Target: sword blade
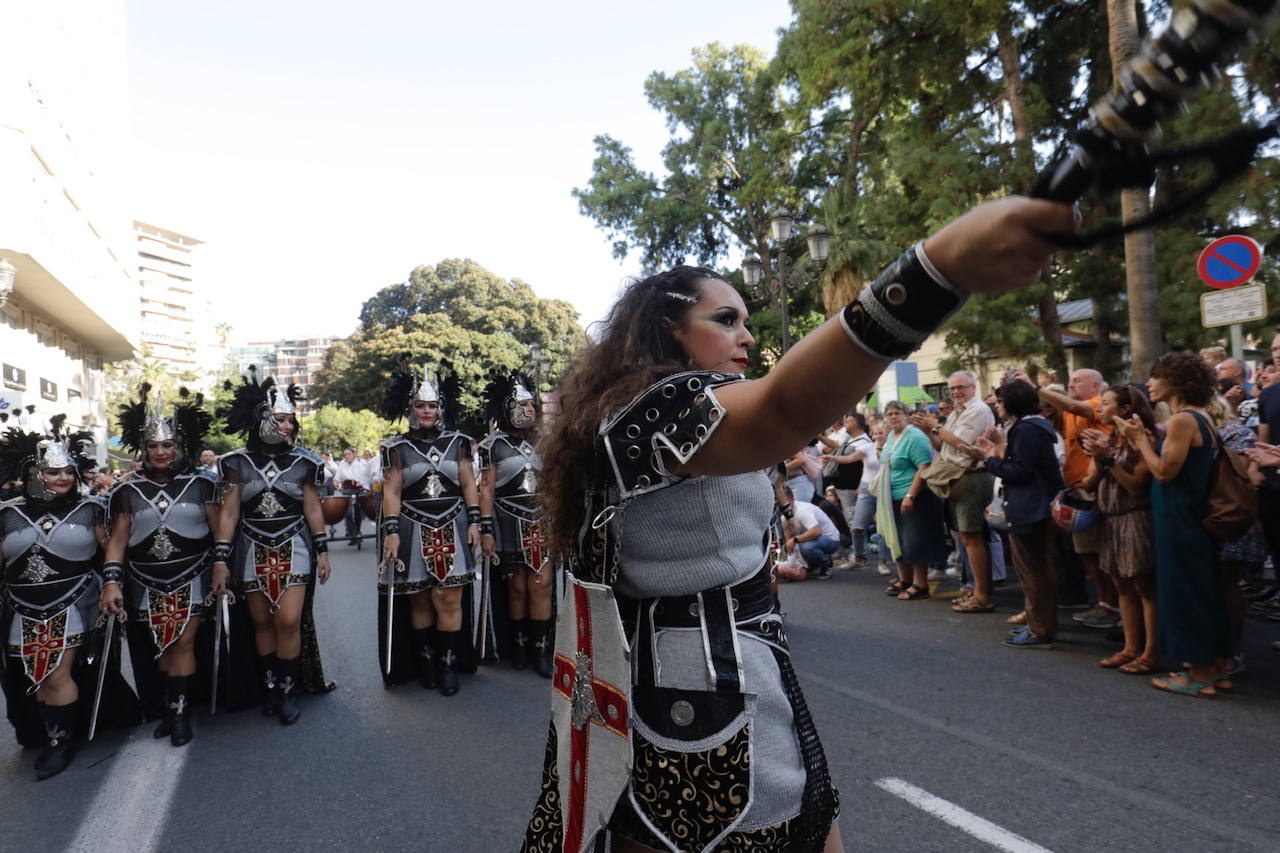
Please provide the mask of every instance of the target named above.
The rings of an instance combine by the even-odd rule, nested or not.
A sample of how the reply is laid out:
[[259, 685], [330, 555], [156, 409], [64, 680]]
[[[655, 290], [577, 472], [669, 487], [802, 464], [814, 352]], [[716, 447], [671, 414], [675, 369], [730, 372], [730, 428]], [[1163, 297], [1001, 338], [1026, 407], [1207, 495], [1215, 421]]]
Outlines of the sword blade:
[[215, 606], [215, 635], [213, 647], [212, 672], [212, 680], [210, 700], [210, 716], [216, 714], [222, 641], [224, 630], [224, 620], [222, 604], [225, 600], [225, 595], [217, 595], [218, 602]]
[[491, 606], [488, 574], [489, 560], [478, 545], [473, 551], [473, 558], [477, 567], [481, 590], [476, 643], [478, 660], [485, 661], [489, 653], [489, 610]]
[[92, 707], [88, 739], [91, 743], [95, 736], [109, 658], [114, 636], [117, 615], [112, 612], [108, 617], [104, 634], [103, 650], [100, 656], [99, 667], [94, 700]]

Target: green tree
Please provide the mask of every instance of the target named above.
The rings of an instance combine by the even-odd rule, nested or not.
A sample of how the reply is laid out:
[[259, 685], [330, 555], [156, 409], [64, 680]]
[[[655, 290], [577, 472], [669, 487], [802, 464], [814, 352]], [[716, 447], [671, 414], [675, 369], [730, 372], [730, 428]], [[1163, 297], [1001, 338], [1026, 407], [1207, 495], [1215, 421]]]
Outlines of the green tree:
[[482, 427], [481, 396], [491, 367], [520, 368], [528, 361], [530, 345], [538, 344], [550, 359], [550, 369], [543, 385], [561, 373], [586, 340], [573, 307], [565, 301], [540, 298], [523, 280], [504, 280], [470, 260], [451, 259], [413, 269], [407, 282], [386, 287], [365, 302], [361, 312], [361, 326], [353, 336], [332, 346], [311, 393], [318, 402], [355, 410], [378, 410], [391, 374], [403, 354], [408, 353], [415, 365], [434, 365], [443, 360], [450, 361], [459, 375], [466, 425], [473, 430]]
[[321, 406], [314, 413], [300, 418], [301, 435], [303, 444], [317, 453], [326, 452], [338, 456], [347, 447], [354, 448], [358, 454], [369, 448], [376, 453], [379, 441], [393, 432], [392, 425], [373, 412], [367, 410], [355, 411], [331, 404]]

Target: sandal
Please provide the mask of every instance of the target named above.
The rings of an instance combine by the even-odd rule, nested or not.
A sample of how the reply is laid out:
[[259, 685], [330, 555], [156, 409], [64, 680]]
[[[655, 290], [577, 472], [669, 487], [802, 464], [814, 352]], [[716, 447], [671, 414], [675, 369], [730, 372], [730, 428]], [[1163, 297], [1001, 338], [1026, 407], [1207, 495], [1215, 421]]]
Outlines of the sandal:
[[1228, 673], [1214, 675], [1212, 683], [1216, 690], [1226, 692], [1232, 692], [1234, 688], [1232, 680], [1232, 675]]
[[1027, 615], [1025, 610], [1006, 619], [1006, 624], [1017, 625], [1025, 625], [1027, 622]]
[[1125, 674], [1144, 675], [1152, 673], [1156, 668], [1156, 661], [1147, 659], [1141, 657], [1137, 657], [1122, 666], [1118, 667], [1118, 671]]
[[[1154, 678], [1151, 682], [1152, 686], [1162, 691], [1202, 698], [1213, 698], [1217, 695], [1214, 685], [1210, 682], [1198, 682], [1191, 679], [1188, 672], [1180, 672], [1178, 673], [1171, 673], [1165, 678]], [[1185, 685], [1174, 681], [1177, 677], [1185, 680]]]
[[956, 602], [952, 607], [953, 612], [962, 613], [988, 613], [996, 611], [993, 603], [988, 601], [983, 601], [972, 594], [971, 595]]
[[915, 601], [927, 599], [931, 597], [930, 593], [928, 588], [919, 586], [913, 583], [904, 590], [898, 597], [899, 600], [906, 601]]
[[1099, 667], [1111, 669], [1118, 669], [1136, 660], [1137, 656], [1122, 651], [1114, 654], [1098, 662]]
[[908, 584], [906, 584], [900, 579], [893, 581], [886, 589], [885, 591], [888, 596], [895, 597], [904, 592], [908, 589]]

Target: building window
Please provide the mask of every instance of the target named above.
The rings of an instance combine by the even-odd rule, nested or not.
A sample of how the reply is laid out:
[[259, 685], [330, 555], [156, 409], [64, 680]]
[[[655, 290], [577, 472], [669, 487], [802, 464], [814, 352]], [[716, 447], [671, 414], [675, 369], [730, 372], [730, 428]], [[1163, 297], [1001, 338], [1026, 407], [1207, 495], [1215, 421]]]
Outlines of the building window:
[[36, 318], [33, 323], [33, 330], [39, 343], [43, 346], [50, 347], [57, 347], [57, 336], [56, 329], [49, 323], [41, 319]]
[[13, 390], [22, 391], [26, 389], [26, 374], [25, 370], [9, 364], [3, 364], [3, 380], [5, 387]]
[[67, 403], [78, 403], [82, 402], [82, 394], [80, 390], [67, 388]]
[[11, 303], [0, 306], [0, 322], [9, 327], [19, 331], [25, 331], [26, 327], [21, 309]]

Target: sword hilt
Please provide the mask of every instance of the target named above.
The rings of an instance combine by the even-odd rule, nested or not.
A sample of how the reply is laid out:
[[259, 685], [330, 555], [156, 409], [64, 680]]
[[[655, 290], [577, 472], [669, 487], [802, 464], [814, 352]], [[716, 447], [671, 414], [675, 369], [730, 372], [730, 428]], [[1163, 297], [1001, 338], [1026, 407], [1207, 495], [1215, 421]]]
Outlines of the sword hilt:
[[1088, 122], [1079, 132], [1069, 156], [1040, 174], [1030, 196], [1065, 202], [1076, 202], [1094, 183], [1108, 159], [1122, 156], [1128, 151], [1141, 150], [1159, 131], [1159, 122], [1181, 109], [1185, 103], [1220, 75], [1220, 67], [1233, 59], [1245, 44], [1273, 22], [1279, 0], [1190, 0], [1189, 4], [1175, 12], [1166, 30], [1143, 46], [1117, 73], [1118, 85], [1092, 105]]

